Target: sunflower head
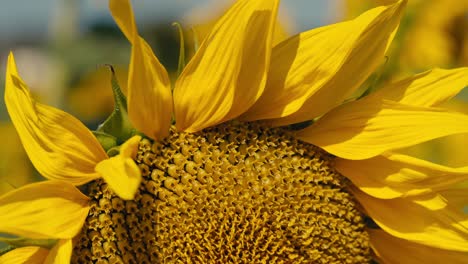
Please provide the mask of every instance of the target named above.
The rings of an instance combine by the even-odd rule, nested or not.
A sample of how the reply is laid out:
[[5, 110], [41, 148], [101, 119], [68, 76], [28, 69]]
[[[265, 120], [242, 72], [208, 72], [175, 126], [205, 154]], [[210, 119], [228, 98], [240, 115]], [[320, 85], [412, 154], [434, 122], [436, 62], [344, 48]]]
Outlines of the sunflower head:
[[257, 123], [228, 122], [196, 133], [176, 132], [174, 127], [169, 136], [162, 141], [151, 142], [148, 138], [140, 141], [136, 161], [144, 178], [134, 200], [125, 201], [114, 194], [103, 181], [96, 181], [88, 186], [88, 195], [92, 198], [89, 216], [75, 246], [73, 263], [119, 259], [123, 263], [151, 263], [181, 261], [188, 262], [193, 259], [219, 261], [226, 263], [236, 263], [251, 261], [310, 263], [316, 261], [323, 263], [342, 262], [363, 263], [370, 259], [369, 237], [365, 229], [364, 216], [358, 211], [355, 199], [346, 190], [348, 182], [333, 167], [333, 158], [316, 147], [298, 141], [287, 130], [278, 128], [267, 128]]

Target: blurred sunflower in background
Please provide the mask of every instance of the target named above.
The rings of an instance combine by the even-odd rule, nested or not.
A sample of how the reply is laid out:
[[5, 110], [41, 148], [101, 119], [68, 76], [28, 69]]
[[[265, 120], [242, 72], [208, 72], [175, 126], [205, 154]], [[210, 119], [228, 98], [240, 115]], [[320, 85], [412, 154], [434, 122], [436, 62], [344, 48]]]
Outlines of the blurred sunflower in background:
[[[451, 67], [464, 65], [468, 66], [467, 54], [468, 50], [468, 32], [466, 29], [468, 25], [468, 0], [410, 0], [408, 4], [408, 9], [403, 19], [402, 28], [393, 44], [392, 51], [389, 55], [395, 64], [397, 73], [410, 73], [419, 72], [436, 67]], [[365, 9], [383, 4], [388, 4], [396, 0], [359, 1], [353, 0], [345, 0], [345, 17], [353, 16]]]
[[[31, 182], [35, 179], [33, 167], [31, 166], [27, 156], [22, 147], [14, 127], [9, 123], [0, 123], [0, 134], [9, 140], [2, 145], [0, 152], [0, 161], [1, 159], [0, 168], [1, 173], [0, 184], [0, 194], [3, 194], [27, 183]], [[14, 177], [6, 177], [6, 175], [14, 175]]]
[[468, 66], [468, 33], [467, 29], [468, 23], [468, 1], [464, 0], [434, 0], [430, 1], [415, 1], [414, 6], [415, 10], [412, 15], [409, 22], [409, 28], [403, 41], [400, 57], [401, 67], [405, 70], [424, 70], [435, 67], [452, 67], [458, 65], [463, 65]]
[[48, 180], [19, 188], [0, 197], [0, 231], [20, 237], [2, 240], [13, 243], [13, 248], [0, 257], [2, 263], [120, 263], [196, 262], [349, 263], [465, 263], [468, 255], [468, 216], [465, 211], [467, 192], [460, 184], [468, 179], [468, 169], [447, 167], [399, 153], [399, 149], [449, 135], [468, 133], [468, 116], [439, 107], [465, 88], [468, 81], [468, 69], [432, 70], [387, 84], [377, 91], [356, 98], [352, 96], [382, 63], [399, 25], [406, 0], [374, 8], [352, 20], [307, 31], [273, 45], [279, 0], [239, 0], [219, 19], [175, 82], [173, 90], [168, 74], [145, 40], [139, 35], [129, 1], [110, 0], [110, 9], [116, 22], [132, 46], [126, 96], [122, 93], [114, 74], [112, 80], [116, 108], [96, 131], [90, 131], [76, 118], [58, 109], [35, 102], [18, 72], [12, 53], [7, 64], [5, 100], [11, 119], [34, 166]]

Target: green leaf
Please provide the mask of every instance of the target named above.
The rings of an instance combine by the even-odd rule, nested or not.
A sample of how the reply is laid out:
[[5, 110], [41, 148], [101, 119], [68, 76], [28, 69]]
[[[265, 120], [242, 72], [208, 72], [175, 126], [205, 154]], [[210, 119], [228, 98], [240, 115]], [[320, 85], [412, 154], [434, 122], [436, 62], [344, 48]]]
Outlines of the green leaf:
[[0, 256], [1, 256], [16, 248], [17, 247], [14, 247], [10, 245], [8, 245], [8, 246], [0, 248]]
[[117, 138], [113, 136], [103, 132], [97, 131], [92, 131], [94, 135], [98, 140], [105, 151], [107, 151], [113, 147], [117, 146]]
[[179, 46], [179, 50], [178, 69], [177, 74], [180, 75], [185, 67], [186, 63], [185, 62], [185, 50], [184, 35], [183, 30], [181, 24], [177, 22], [173, 22], [172, 25], [172, 26], [176, 26], [178, 28], [180, 45]]
[[194, 53], [196, 53], [198, 51], [199, 47], [199, 43], [198, 34], [195, 29], [195, 28], [192, 27], [191, 29], [193, 34], [193, 46], [194, 44], [193, 50], [194, 48]]
[[115, 137], [116, 142], [117, 143], [113, 146], [122, 144], [124, 142], [134, 134], [134, 130], [128, 117], [126, 97], [122, 92], [119, 85], [115, 75], [115, 72], [112, 66], [108, 65], [111, 70], [112, 75], [111, 80], [114, 97], [115, 104], [114, 105], [114, 109], [110, 116], [99, 126], [96, 132], [104, 141], [107, 146], [103, 146], [106, 150], [110, 148], [111, 148], [112, 140], [109, 136]]
[[120, 152], [120, 146], [115, 146], [117, 147], [113, 147], [108, 150], [107, 149], [107, 153], [109, 157], [113, 157], [119, 154]]

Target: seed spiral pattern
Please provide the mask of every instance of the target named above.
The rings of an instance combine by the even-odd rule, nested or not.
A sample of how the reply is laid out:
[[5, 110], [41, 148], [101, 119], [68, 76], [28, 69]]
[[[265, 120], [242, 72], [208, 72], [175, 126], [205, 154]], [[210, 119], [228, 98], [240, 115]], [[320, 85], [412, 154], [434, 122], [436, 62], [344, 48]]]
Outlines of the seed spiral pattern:
[[318, 148], [294, 139], [287, 130], [279, 128], [266, 128], [258, 123], [229, 122], [191, 134], [172, 130], [169, 137], [157, 143], [143, 138], [140, 143], [136, 161], [142, 172], [143, 180], [135, 199], [131, 201], [124, 201], [117, 197], [101, 179], [88, 185], [88, 194], [92, 199], [90, 212], [81, 234], [76, 237], [72, 263], [286, 263], [368, 263], [371, 257], [368, 235], [365, 231], [364, 220], [351, 194], [346, 191], [347, 181], [333, 169], [333, 158]]

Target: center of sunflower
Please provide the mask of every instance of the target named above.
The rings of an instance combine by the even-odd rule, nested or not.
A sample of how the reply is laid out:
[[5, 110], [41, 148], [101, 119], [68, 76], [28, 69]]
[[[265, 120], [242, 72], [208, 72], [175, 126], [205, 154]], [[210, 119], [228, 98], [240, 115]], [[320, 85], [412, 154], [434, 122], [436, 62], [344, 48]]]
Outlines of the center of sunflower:
[[143, 181], [134, 200], [125, 201], [116, 196], [101, 179], [88, 185], [89, 195], [92, 199], [90, 212], [81, 233], [76, 237], [72, 263], [279, 263], [364, 263], [370, 260], [369, 238], [364, 229], [365, 224], [353, 198], [345, 189], [347, 182], [333, 168], [332, 158], [316, 147], [296, 140], [284, 129], [263, 127], [257, 123], [226, 123], [195, 133], [172, 132], [164, 141], [153, 143], [144, 138], [140, 143], [136, 161], [142, 171]]

